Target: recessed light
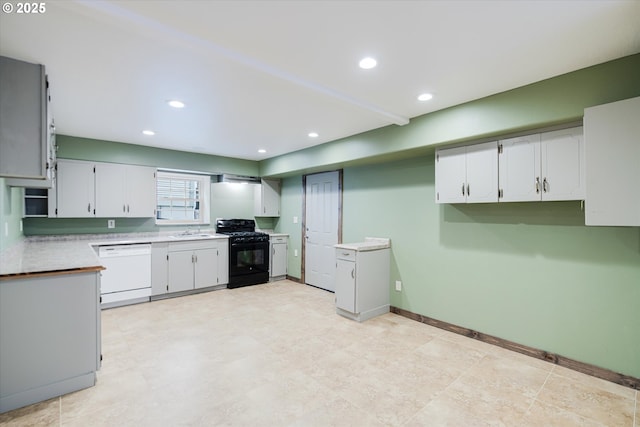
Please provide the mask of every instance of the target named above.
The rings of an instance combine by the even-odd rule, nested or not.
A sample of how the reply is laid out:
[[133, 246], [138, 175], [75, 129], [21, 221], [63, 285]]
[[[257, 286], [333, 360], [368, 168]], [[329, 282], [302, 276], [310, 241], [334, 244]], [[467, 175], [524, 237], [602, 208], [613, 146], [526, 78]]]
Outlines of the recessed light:
[[261, 153], [266, 153], [266, 150], [264, 149], [259, 149], [258, 152]]
[[315, 138], [319, 136], [320, 135], [316, 132], [312, 132], [308, 133], [308, 136], [312, 138]]
[[172, 100], [168, 101], [168, 103], [171, 107], [176, 108], [184, 108], [185, 106], [186, 105], [182, 102], [178, 100]]
[[151, 130], [143, 130], [142, 132], [144, 135], [151, 136], [155, 135], [155, 132]]
[[420, 95], [419, 94], [418, 99], [420, 101], [427, 101], [433, 98], [433, 95], [429, 93], [424, 93]]
[[376, 67], [377, 63], [377, 61], [373, 58], [369, 57], [365, 57], [359, 62], [359, 66], [364, 69], [370, 69]]

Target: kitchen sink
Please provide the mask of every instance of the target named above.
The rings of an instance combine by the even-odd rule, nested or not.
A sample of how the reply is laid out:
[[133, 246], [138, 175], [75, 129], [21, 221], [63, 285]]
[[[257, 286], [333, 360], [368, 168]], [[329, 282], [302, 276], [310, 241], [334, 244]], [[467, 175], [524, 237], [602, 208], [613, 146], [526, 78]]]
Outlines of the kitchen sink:
[[178, 234], [169, 236], [170, 238], [175, 239], [185, 240], [190, 239], [198, 239], [211, 238], [215, 236], [214, 234], [210, 233], [182, 233]]

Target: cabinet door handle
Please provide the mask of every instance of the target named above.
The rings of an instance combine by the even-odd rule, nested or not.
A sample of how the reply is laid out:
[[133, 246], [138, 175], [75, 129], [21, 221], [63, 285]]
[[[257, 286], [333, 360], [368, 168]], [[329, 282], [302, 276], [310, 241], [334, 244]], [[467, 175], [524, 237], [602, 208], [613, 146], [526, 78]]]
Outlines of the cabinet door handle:
[[355, 269], [353, 269], [352, 268], [351, 277], [355, 279]]
[[536, 177], [536, 181], [535, 185], [536, 193], [539, 194], [540, 192], [540, 178], [538, 177]]
[[127, 203], [127, 213], [131, 212], [130, 211], [130, 207]]
[[543, 190], [545, 193], [548, 192], [548, 182], [546, 178], [546, 176], [543, 180]]
[[88, 206], [88, 210], [89, 214], [91, 211], [91, 207], [89, 206], [91, 206], [89, 202]]
[[465, 185], [463, 182], [462, 187], [462, 194], [464, 197], [465, 193]]
[[470, 187], [468, 183], [467, 186], [467, 196], [470, 196]]
[[123, 212], [126, 212], [126, 207], [123, 203]]

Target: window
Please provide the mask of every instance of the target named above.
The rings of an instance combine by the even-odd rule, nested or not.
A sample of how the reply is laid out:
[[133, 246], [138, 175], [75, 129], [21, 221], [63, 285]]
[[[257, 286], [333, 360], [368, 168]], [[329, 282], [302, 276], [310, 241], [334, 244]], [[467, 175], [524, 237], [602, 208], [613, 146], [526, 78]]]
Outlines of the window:
[[194, 224], [210, 224], [209, 208], [210, 188], [210, 177], [203, 175], [195, 175], [180, 173], [158, 171], [156, 184], [157, 190], [157, 206], [156, 225]]

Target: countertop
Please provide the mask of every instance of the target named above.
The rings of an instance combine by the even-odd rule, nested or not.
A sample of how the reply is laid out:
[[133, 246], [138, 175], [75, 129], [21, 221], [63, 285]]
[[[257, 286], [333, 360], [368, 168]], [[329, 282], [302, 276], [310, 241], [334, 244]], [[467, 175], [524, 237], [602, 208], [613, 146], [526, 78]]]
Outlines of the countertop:
[[27, 238], [0, 253], [0, 279], [18, 278], [23, 275], [29, 275], [104, 269], [93, 246], [123, 244], [189, 241], [197, 240], [228, 239], [228, 236], [206, 231], [185, 235], [178, 232], [107, 234], [48, 236], [35, 236]]
[[366, 237], [363, 242], [351, 243], [343, 243], [334, 245], [335, 248], [342, 249], [360, 251], [370, 251], [390, 248], [391, 244], [390, 239], [386, 238], [376, 238]]

